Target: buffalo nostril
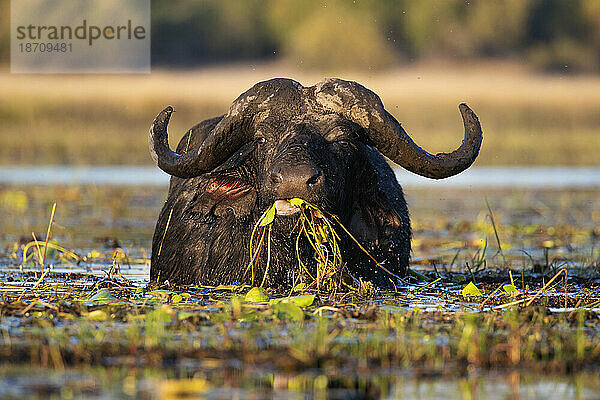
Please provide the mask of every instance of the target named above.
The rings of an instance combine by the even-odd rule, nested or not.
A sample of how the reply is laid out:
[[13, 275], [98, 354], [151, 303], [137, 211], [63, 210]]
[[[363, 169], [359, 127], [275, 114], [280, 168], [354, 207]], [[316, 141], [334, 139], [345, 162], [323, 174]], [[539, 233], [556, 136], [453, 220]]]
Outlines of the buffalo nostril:
[[322, 180], [323, 175], [321, 170], [317, 168], [316, 167], [313, 171], [313, 175], [306, 181], [307, 186], [310, 188], [320, 184]]
[[272, 172], [271, 175], [271, 180], [273, 184], [281, 184], [283, 181], [283, 177], [281, 173], [277, 172]]

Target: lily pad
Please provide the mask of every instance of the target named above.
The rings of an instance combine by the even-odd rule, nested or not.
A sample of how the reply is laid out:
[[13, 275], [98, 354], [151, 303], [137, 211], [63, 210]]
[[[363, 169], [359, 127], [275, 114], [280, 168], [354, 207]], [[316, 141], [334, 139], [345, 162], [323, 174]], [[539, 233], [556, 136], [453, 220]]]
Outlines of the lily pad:
[[473, 282], [469, 282], [469, 284], [462, 289], [462, 296], [466, 297], [471, 296], [481, 296], [483, 295], [481, 291]]
[[174, 294], [173, 296], [172, 294], [171, 301], [173, 303], [178, 303], [182, 301], [183, 300], [183, 296], [180, 294]]
[[89, 302], [100, 303], [102, 304], [111, 302], [118, 301], [118, 299], [112, 295], [112, 294], [109, 289], [105, 288], [99, 290], [93, 295], [88, 299]]
[[300, 307], [294, 303], [290, 302], [280, 302], [276, 303], [272, 306], [274, 313], [278, 319], [288, 319], [292, 321], [300, 322], [304, 320], [304, 313]]
[[269, 304], [272, 305], [283, 303], [292, 303], [300, 307], [307, 307], [313, 304], [316, 295], [299, 295], [301, 296], [296, 296], [281, 298], [272, 299]]
[[256, 303], [261, 302], [265, 302], [269, 301], [269, 298], [266, 292], [263, 288], [255, 287], [251, 289], [250, 289], [248, 293], [245, 295], [244, 300], [246, 302], [254, 302]]
[[503, 285], [504, 294], [505, 294], [508, 296], [510, 296], [514, 294], [517, 294], [518, 292], [517, 288], [512, 284], [505, 284], [507, 285]]

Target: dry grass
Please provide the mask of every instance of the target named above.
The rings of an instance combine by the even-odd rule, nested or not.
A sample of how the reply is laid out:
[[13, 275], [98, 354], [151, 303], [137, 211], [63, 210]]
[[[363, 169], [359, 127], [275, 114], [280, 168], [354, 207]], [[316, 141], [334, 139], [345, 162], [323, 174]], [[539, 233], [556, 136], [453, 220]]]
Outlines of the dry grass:
[[3, 95], [0, 99], [0, 119], [4, 132], [0, 139], [0, 163], [47, 164], [73, 163], [78, 164], [150, 164], [146, 146], [146, 132], [154, 115], [167, 104], [173, 104], [179, 112], [172, 122], [172, 145], [193, 124], [205, 118], [221, 114], [238, 95], [258, 81], [279, 76], [291, 77], [306, 85], [311, 85], [329, 75], [358, 81], [378, 93], [391, 113], [400, 120], [417, 143], [433, 152], [450, 150], [460, 142], [462, 128], [457, 106], [462, 101], [468, 102], [478, 114], [483, 124], [485, 138], [478, 164], [594, 165], [598, 163], [597, 155], [600, 151], [600, 77], [575, 77], [532, 75], [512, 65], [499, 64], [470, 66], [413, 66], [405, 69], [374, 73], [309, 73], [278, 64], [253, 66], [230, 66], [191, 71], [159, 71], [140, 76], [126, 75], [14, 75], [3, 72], [0, 77]]

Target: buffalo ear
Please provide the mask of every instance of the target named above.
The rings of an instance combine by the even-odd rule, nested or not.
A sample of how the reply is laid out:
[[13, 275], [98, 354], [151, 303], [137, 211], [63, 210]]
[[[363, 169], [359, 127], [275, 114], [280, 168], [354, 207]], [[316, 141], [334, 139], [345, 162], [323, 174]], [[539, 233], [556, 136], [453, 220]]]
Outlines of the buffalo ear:
[[386, 162], [384, 157], [376, 150], [370, 146], [361, 144], [359, 148], [359, 160], [357, 164], [357, 179], [352, 180], [357, 183], [353, 190], [353, 197], [352, 214], [350, 220], [350, 229], [357, 239], [366, 244], [380, 245], [384, 241], [395, 238], [399, 235], [403, 236], [410, 235], [410, 224], [407, 206], [403, 196], [402, 189], [398, 183], [392, 170]]
[[194, 213], [198, 213], [204, 216], [211, 214], [219, 217], [224, 216], [229, 212], [233, 212], [236, 218], [242, 218], [248, 215], [252, 210], [256, 201], [256, 192], [253, 187], [241, 182], [241, 181], [216, 177], [208, 177], [199, 185], [198, 194], [191, 202], [188, 209]]
[[191, 212], [202, 214], [204, 216], [210, 214], [217, 216], [224, 216], [231, 210], [237, 219], [247, 216], [252, 210], [255, 204], [256, 198], [256, 191], [253, 186], [244, 179], [240, 171], [244, 170], [243, 166], [256, 148], [256, 142], [251, 142], [244, 145], [219, 166], [214, 169], [208, 174], [203, 175], [197, 189], [196, 195], [188, 207]]

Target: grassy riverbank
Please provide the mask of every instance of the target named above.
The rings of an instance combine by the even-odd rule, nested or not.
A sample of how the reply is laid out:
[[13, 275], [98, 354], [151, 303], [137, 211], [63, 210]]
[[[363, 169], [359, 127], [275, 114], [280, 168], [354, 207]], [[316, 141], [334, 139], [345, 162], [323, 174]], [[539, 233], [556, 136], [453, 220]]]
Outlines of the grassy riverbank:
[[[328, 74], [309, 73], [289, 68], [284, 65], [251, 65], [222, 67], [192, 71], [159, 70], [149, 75], [114, 76], [110, 75], [29, 75], [1, 74], [0, 122], [4, 128], [0, 140], [0, 161], [4, 164], [150, 164], [146, 141], [147, 130], [154, 116], [167, 104], [174, 105], [177, 111], [171, 125], [172, 145], [196, 122], [225, 112], [232, 101], [256, 82], [274, 77], [291, 77], [306, 85], [313, 85]], [[477, 66], [416, 66], [376, 73], [337, 73], [337, 77], [358, 81], [379, 94], [387, 108], [404, 126], [418, 143], [432, 152], [447, 151], [461, 143], [462, 127], [457, 105], [465, 100], [477, 112], [484, 127], [484, 142], [478, 165], [598, 165], [600, 121], [600, 78], [591, 76], [532, 75], [510, 64], [484, 64]]]

